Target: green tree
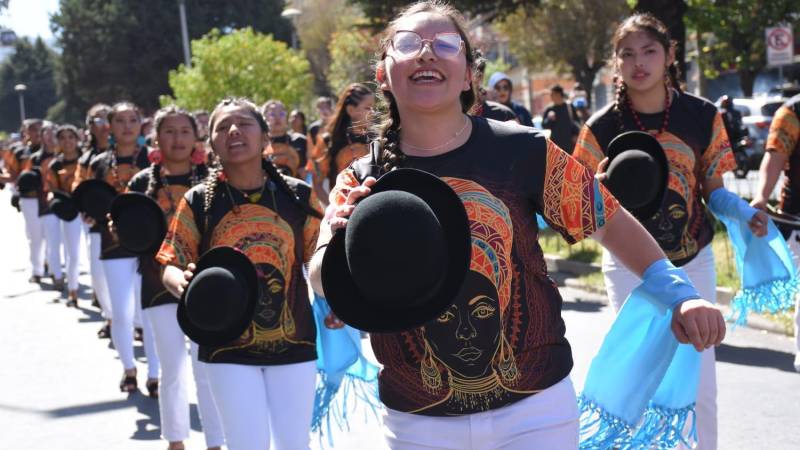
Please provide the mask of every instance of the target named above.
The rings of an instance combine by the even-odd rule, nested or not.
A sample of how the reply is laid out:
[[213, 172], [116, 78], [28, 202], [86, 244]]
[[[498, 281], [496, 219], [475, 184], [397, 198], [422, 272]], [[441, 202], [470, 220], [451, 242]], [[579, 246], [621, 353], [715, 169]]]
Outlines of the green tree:
[[190, 109], [210, 109], [225, 96], [245, 96], [260, 104], [271, 98], [279, 99], [290, 107], [302, 104], [311, 96], [312, 79], [309, 68], [309, 63], [302, 53], [289, 49], [286, 43], [277, 41], [271, 36], [257, 33], [248, 27], [223, 36], [218, 30], [214, 30], [203, 38], [192, 42], [192, 69], [182, 65], [169, 73], [169, 83], [174, 93], [174, 99], [167, 96], [162, 97], [162, 104], [173, 102]]
[[342, 31], [334, 34], [329, 46], [332, 60], [329, 72], [329, 82], [335, 93], [339, 93], [349, 84], [355, 82], [374, 82], [374, 66], [375, 52], [378, 46], [378, 37], [364, 29], [352, 28], [354, 29]]
[[[151, 0], [61, 0], [59, 11], [51, 17], [51, 25], [62, 50], [63, 61], [58, 70], [58, 87], [64, 102], [52, 111], [73, 119], [79, 119], [91, 104], [99, 101], [112, 102], [125, 99], [133, 101], [150, 112], [159, 106], [159, 96], [170, 93], [167, 73], [183, 62], [181, 34], [177, 1]], [[233, 2], [222, 2], [215, 0], [186, 0], [188, 30], [190, 39], [200, 38], [214, 28], [227, 32], [248, 26], [259, 32], [271, 33], [278, 39], [289, 41], [291, 36], [291, 24], [279, 15], [284, 5], [282, 1], [240, 0]]]
[[740, 86], [745, 96], [752, 96], [755, 79], [759, 72], [766, 67], [765, 29], [782, 22], [793, 22], [796, 30], [800, 23], [800, 3], [796, 0], [688, 0], [687, 20], [701, 35], [701, 47], [700, 57], [703, 58], [704, 75], [709, 78], [715, 78], [721, 71], [736, 70], [740, 78]]
[[550, 67], [572, 75], [574, 79], [587, 88], [587, 101], [591, 107], [591, 87], [598, 71], [605, 66], [611, 53], [611, 38], [617, 23], [630, 11], [625, 0], [541, 0], [541, 6], [533, 14], [522, 7], [498, 24], [498, 28], [509, 37], [510, 50], [521, 62], [533, 70], [540, 70]]
[[14, 86], [18, 84], [24, 84], [28, 87], [24, 95], [26, 116], [44, 118], [48, 110], [56, 101], [56, 92], [54, 78], [54, 63], [57, 56], [39, 37], [32, 43], [26, 38], [19, 38], [14, 47], [14, 53], [0, 67], [0, 129], [8, 131], [15, 131], [19, 129], [20, 122], [18, 94], [14, 91]]
[[[454, 0], [449, 3], [459, 9], [462, 13], [474, 16], [481, 15], [487, 20], [503, 17], [516, 11], [521, 7], [531, 10], [540, 4], [540, 0]], [[371, 19], [377, 27], [383, 26], [396, 15], [399, 10], [415, 2], [415, 0], [348, 0], [360, 6], [366, 15]]]

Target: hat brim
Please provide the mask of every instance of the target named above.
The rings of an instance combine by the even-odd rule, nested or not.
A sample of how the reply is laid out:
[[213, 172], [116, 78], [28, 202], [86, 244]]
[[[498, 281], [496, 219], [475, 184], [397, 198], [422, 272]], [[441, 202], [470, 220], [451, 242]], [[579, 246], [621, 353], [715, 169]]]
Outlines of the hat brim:
[[[73, 192], [72, 197], [79, 212], [85, 213], [98, 222], [104, 222], [106, 219], [106, 215], [109, 211], [112, 202], [118, 193], [112, 186], [103, 180], [95, 179], [89, 179], [80, 183]], [[88, 205], [85, 198], [89, 193], [93, 193], [106, 194], [102, 205]]]
[[652, 200], [643, 206], [631, 208], [627, 208], [638, 220], [643, 221], [650, 219], [660, 210], [665, 198], [668, 184], [669, 170], [669, 164], [665, 152], [663, 148], [656, 138], [649, 133], [640, 131], [630, 131], [621, 134], [614, 138], [608, 145], [606, 155], [609, 160], [609, 164], [619, 155], [628, 150], [639, 150], [648, 154], [662, 167], [661, 176], [657, 181], [658, 185], [658, 189], [657, 193]]
[[258, 281], [256, 268], [243, 252], [231, 247], [222, 246], [210, 249], [199, 258], [194, 272], [195, 277], [205, 269], [213, 267], [223, 267], [230, 270], [243, 279], [246, 285], [247, 294], [245, 299], [246, 303], [244, 314], [225, 329], [213, 331], [204, 329], [197, 326], [189, 320], [186, 309], [186, 293], [190, 290], [188, 285], [178, 303], [177, 314], [177, 320], [180, 327], [186, 336], [194, 342], [201, 345], [214, 346], [230, 343], [241, 336], [245, 332], [252, 321], [259, 295]]
[[65, 192], [57, 191], [52, 191], [53, 198], [49, 201], [48, 207], [52, 210], [53, 214], [61, 220], [69, 222], [75, 219], [79, 212], [71, 196]]
[[[328, 304], [339, 319], [354, 328], [369, 332], [399, 332], [419, 327], [435, 318], [450, 306], [461, 288], [470, 265], [471, 251], [471, 238], [468, 217], [462, 201], [447, 183], [432, 174], [414, 169], [399, 169], [390, 172], [380, 178], [370, 190], [374, 193], [396, 190], [408, 192], [419, 197], [428, 204], [441, 224], [447, 250], [448, 266], [443, 282], [429, 300], [418, 305], [400, 309], [395, 307], [384, 307], [378, 302], [369, 300], [359, 291], [349, 270], [345, 249], [345, 230], [339, 230], [332, 237], [325, 251], [321, 271], [323, 287]], [[398, 274], [398, 280], [404, 280], [403, 274]]]
[[[145, 194], [137, 192], [129, 192], [116, 196], [110, 205], [110, 214], [117, 230], [120, 245], [127, 250], [138, 255], [151, 255], [157, 252], [166, 235], [167, 228], [165, 216], [161, 208], [155, 200]], [[131, 241], [125, 237], [135, 235], [140, 228], [142, 220], [148, 220], [155, 218], [154, 223], [157, 229], [150, 241], [144, 243]], [[123, 211], [127, 214], [127, 216], [138, 220], [121, 220]]]

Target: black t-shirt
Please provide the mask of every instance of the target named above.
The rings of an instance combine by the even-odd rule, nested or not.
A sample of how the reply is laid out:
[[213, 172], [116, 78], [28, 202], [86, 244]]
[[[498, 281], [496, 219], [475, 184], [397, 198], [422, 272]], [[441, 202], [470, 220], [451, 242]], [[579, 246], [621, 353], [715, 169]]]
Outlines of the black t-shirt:
[[45, 152], [43, 148], [33, 153], [29, 157], [30, 167], [39, 171], [42, 178], [42, 188], [38, 192], [39, 207], [38, 210], [38, 216], [43, 216], [53, 214], [49, 207], [47, 200], [47, 192], [45, 180], [47, 175], [47, 170], [51, 161], [56, 157], [54, 153]]
[[307, 138], [301, 134], [289, 131], [286, 135], [275, 137], [270, 137], [270, 143], [265, 152], [265, 156], [269, 157], [277, 167], [290, 176], [297, 177], [299, 170], [305, 167], [307, 160]]
[[[123, 157], [114, 157], [113, 150], [108, 150], [97, 155], [91, 160], [86, 177], [105, 181], [121, 193], [125, 192], [130, 181], [136, 173], [150, 165], [147, 156], [147, 148], [143, 147], [132, 155]], [[96, 224], [95, 229], [101, 233], [101, 260], [135, 257], [135, 255], [122, 248], [114, 239], [108, 230], [106, 224]], [[112, 166], [116, 160], [116, 171]]]
[[[551, 105], [546, 108], [542, 114], [543, 122], [543, 127], [551, 130], [551, 134], [550, 139], [554, 141], [559, 147], [572, 154], [573, 144], [573, 137], [577, 136], [579, 129], [574, 120], [574, 115], [570, 105], [566, 103], [558, 105]], [[556, 118], [554, 121], [547, 118], [550, 111], [555, 112]]]
[[[454, 303], [445, 313], [421, 327], [407, 332], [373, 334], [371, 340], [375, 356], [384, 365], [379, 377], [381, 400], [387, 407], [404, 412], [436, 416], [464, 415], [500, 408], [550, 387], [567, 376], [573, 364], [570, 346], [565, 336], [565, 326], [561, 316], [562, 299], [556, 285], [548, 275], [543, 253], [538, 241], [537, 211], [569, 242], [576, 242], [591, 234], [613, 216], [619, 204], [586, 169], [534, 129], [517, 124], [472, 117], [473, 131], [464, 146], [431, 158], [407, 156], [402, 166], [424, 170], [441, 178], [458, 194], [464, 204], [470, 223], [472, 246], [470, 270]], [[366, 174], [355, 173], [365, 160], [360, 160], [341, 173], [331, 194], [332, 203], [339, 205]]]
[[478, 116], [503, 122], [517, 120], [516, 115], [512, 109], [500, 103], [491, 101], [485, 101], [480, 108]]
[[[166, 186], [161, 179], [157, 178], [153, 193], [150, 197], [154, 198], [164, 212], [166, 223], [169, 224], [176, 211], [178, 205], [188, 190], [202, 181], [207, 174], [206, 166], [198, 166], [194, 171], [186, 174], [165, 176]], [[143, 309], [178, 302], [178, 299], [171, 295], [162, 284], [160, 266], [153, 255], [139, 256], [139, 271], [142, 275], [141, 296], [141, 305]], [[148, 190], [153, 176], [153, 165], [151, 167], [136, 174], [129, 184], [129, 191], [148, 194]]]
[[310, 138], [311, 146], [315, 145], [317, 138], [318, 133], [323, 126], [322, 119], [318, 119], [310, 124], [308, 128], [308, 135]]
[[[204, 213], [205, 183], [197, 186], [187, 192], [170, 224], [168, 233], [156, 259], [162, 264], [185, 268], [189, 263], [196, 262], [206, 249], [221, 246], [230, 246], [239, 249], [253, 261], [259, 274], [259, 299], [253, 320], [243, 335], [233, 342], [220, 346], [199, 346], [199, 359], [204, 362], [255, 365], [276, 365], [303, 362], [316, 359], [316, 329], [309, 301], [308, 287], [303, 274], [303, 264], [311, 258], [316, 244], [320, 220], [309, 215], [292, 201], [288, 193], [269, 181], [257, 203], [251, 203], [235, 188], [227, 189], [225, 182], [218, 182], [209, 212]], [[301, 200], [319, 210], [318, 202], [310, 187], [298, 179], [286, 178]]]
[[[638, 113], [643, 127], [653, 133], [664, 149], [669, 165], [668, 188], [659, 212], [642, 223], [656, 240], [669, 259], [676, 265], [681, 266], [692, 260], [713, 239], [713, 222], [703, 202], [703, 182], [709, 178], [720, 178], [724, 172], [732, 170], [736, 165], [721, 117], [714, 105], [707, 100], [685, 93], [673, 91], [667, 127], [663, 133], [658, 133], [664, 122], [664, 112], [652, 114]], [[625, 131], [640, 129], [627, 106], [623, 111], [621, 124], [618, 112], [612, 104], [599, 111], [588, 120], [581, 131], [575, 149], [574, 156], [593, 172], [605, 156], [608, 145], [612, 139]]]

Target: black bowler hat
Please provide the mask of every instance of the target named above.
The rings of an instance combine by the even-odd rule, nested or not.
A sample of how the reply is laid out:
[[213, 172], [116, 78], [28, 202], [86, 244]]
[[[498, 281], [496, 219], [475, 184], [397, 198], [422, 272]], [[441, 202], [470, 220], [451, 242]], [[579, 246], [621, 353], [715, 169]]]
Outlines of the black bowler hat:
[[137, 192], [129, 192], [116, 196], [110, 205], [110, 212], [117, 234], [120, 245], [127, 250], [138, 255], [154, 255], [158, 250], [166, 234], [166, 221], [164, 213], [155, 200], [145, 194]]
[[641, 221], [649, 219], [660, 209], [667, 190], [669, 170], [667, 158], [663, 148], [656, 138], [649, 133], [638, 131], [631, 131], [619, 135], [611, 141], [606, 152], [609, 160], [606, 172], [607, 178], [604, 183], [621, 204], [637, 218]]
[[464, 205], [456, 193], [442, 180], [431, 174], [415, 169], [397, 169], [381, 177], [371, 189], [371, 194], [357, 204], [345, 229], [335, 232], [327, 247], [322, 263], [322, 282], [326, 297], [332, 310], [342, 321], [355, 328], [371, 332], [396, 332], [415, 328], [435, 318], [451, 305], [459, 291], [469, 268], [471, 253], [470, 227]]
[[49, 202], [49, 209], [60, 219], [68, 222], [74, 220], [77, 216], [79, 212], [75, 203], [70, 195], [64, 192], [58, 191], [52, 191], [53, 198]]
[[72, 193], [72, 197], [79, 211], [84, 213], [98, 222], [105, 222], [113, 200], [117, 195], [117, 191], [109, 184], [103, 180], [95, 179], [89, 179], [80, 183]]
[[28, 194], [40, 191], [42, 187], [42, 179], [40, 171], [36, 169], [26, 170], [21, 172], [16, 181], [17, 190], [18, 190], [20, 194]]
[[220, 345], [228, 343], [240, 337], [251, 323], [259, 296], [257, 273], [255, 267], [245, 254], [235, 248], [222, 246], [213, 248], [200, 257], [193, 277], [178, 304], [177, 317], [181, 329], [193, 341], [202, 345]]

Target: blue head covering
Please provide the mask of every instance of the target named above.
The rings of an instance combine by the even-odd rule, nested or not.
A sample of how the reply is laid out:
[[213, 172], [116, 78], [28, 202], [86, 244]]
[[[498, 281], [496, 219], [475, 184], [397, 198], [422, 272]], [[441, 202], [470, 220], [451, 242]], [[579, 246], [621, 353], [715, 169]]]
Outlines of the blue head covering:
[[494, 89], [496, 84], [502, 80], [507, 80], [510, 84], [511, 82], [511, 78], [506, 74], [502, 72], [496, 72], [489, 78], [488, 82], [488, 86], [492, 89]]

